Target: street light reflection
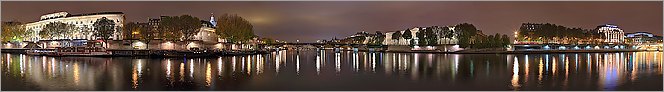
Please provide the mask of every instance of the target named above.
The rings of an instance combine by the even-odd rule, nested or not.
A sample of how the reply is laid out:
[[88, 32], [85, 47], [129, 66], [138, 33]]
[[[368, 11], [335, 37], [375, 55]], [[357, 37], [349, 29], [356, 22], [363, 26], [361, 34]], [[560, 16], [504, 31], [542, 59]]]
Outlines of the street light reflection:
[[519, 81], [519, 65], [518, 58], [516, 57], [514, 57], [513, 69], [513, 73], [511, 82], [512, 86], [512, 89], [517, 90], [519, 90], [520, 84], [518, 83]]
[[[36, 56], [13, 54], [3, 54], [2, 68], [3, 74], [10, 75], [10, 78], [21, 78], [20, 81], [29, 82], [39, 88], [48, 89], [60, 89], [79, 88], [83, 90], [92, 90], [107, 86], [111, 89], [123, 89], [142, 90], [151, 88], [156, 84], [166, 85], [170, 88], [180, 87], [184, 85], [191, 85], [199, 87], [220, 88], [224, 86], [247, 82], [252, 83], [264, 83], [271, 79], [280, 79], [291, 76], [324, 80], [335, 78], [342, 81], [345, 77], [358, 75], [375, 76], [377, 80], [382, 78], [389, 79], [407, 80], [411, 82], [419, 83], [423, 82], [478, 83], [486, 82], [476, 80], [492, 80], [503, 81], [503, 86], [508, 86], [514, 90], [528, 90], [529, 86], [548, 87], [553, 83], [558, 87], [565, 89], [576, 89], [575, 84], [582, 83], [597, 85], [593, 87], [602, 90], [617, 90], [623, 85], [640, 81], [662, 73], [662, 52], [640, 52], [597, 54], [588, 53], [551, 55], [543, 54], [511, 55], [446, 54], [362, 52], [343, 51], [326, 53], [322, 51], [318, 54], [303, 54], [299, 55], [280, 51], [272, 54], [207, 58], [168, 59], [147, 59], [135, 58], [57, 57]], [[326, 56], [333, 56], [335, 65], [326, 65]], [[596, 80], [585, 80], [575, 81], [579, 78], [596, 78]], [[535, 68], [530, 68], [530, 61], [534, 61]], [[348, 69], [347, 73], [341, 73], [342, 68]], [[114, 81], [108, 84], [99, 83], [103, 81]], [[316, 71], [316, 77], [307, 75]], [[530, 77], [531, 69], [537, 73]], [[297, 65], [294, 67], [282, 67], [286, 65]], [[511, 76], [502, 76], [509, 73], [511, 67]], [[217, 72], [219, 77], [215, 77], [213, 70]], [[527, 81], [538, 81], [529, 85]], [[295, 61], [286, 63], [287, 59]], [[114, 62], [116, 61], [132, 61], [130, 62]], [[221, 80], [225, 80], [223, 84], [219, 84]], [[106, 75], [113, 77], [107, 79]], [[507, 80], [510, 84], [504, 84]], [[234, 71], [241, 68], [241, 71]], [[546, 70], [550, 67], [551, 71]]]

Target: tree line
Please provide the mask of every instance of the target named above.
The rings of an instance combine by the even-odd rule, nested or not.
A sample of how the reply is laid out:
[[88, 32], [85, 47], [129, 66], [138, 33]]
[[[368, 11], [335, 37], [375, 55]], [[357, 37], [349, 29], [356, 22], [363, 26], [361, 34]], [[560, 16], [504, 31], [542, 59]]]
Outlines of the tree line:
[[555, 42], [562, 43], [579, 44], [576, 42], [594, 43], [598, 43], [602, 41], [596, 40], [604, 37], [603, 35], [594, 30], [588, 29], [574, 28], [570, 28], [563, 26], [554, 24], [546, 23], [543, 24], [539, 23], [523, 23], [517, 32], [516, 41], [533, 41], [545, 43], [551, 43]]
[[28, 30], [26, 30], [24, 25], [22, 24], [24, 23], [16, 22], [3, 22], [1, 26], [2, 28], [2, 38], [1, 36], [2, 42], [18, 42], [23, 41], [24, 37], [25, 37], [32, 33], [32, 31]]
[[[125, 25], [125, 30], [127, 30], [125, 36], [132, 37], [135, 39], [148, 39], [161, 38], [167, 40], [177, 41], [184, 40], [192, 40], [195, 35], [200, 32], [200, 29], [203, 25], [199, 18], [188, 15], [182, 15], [178, 16], [168, 16], [162, 17], [157, 28], [162, 32], [157, 35], [153, 35], [152, 28], [149, 26], [143, 26], [139, 23], [131, 22]], [[217, 21], [216, 27], [215, 34], [231, 43], [240, 43], [249, 41], [253, 38], [257, 37], [253, 31], [253, 25], [243, 18], [234, 14], [224, 14], [217, 17]], [[258, 39], [261, 40], [265, 40], [266, 43], [271, 42], [269, 43], [275, 42], [273, 39], [269, 38]]]
[[71, 35], [77, 33], [78, 35], [84, 37], [88, 37], [88, 33], [89, 34], [98, 38], [93, 38], [96, 39], [100, 39], [106, 41], [117, 31], [114, 30], [121, 30], [120, 28], [116, 26], [116, 23], [112, 20], [105, 18], [107, 17], [103, 17], [96, 20], [93, 25], [93, 28], [83, 27], [79, 27], [75, 25], [61, 22], [52, 22], [47, 24], [37, 33], [39, 37], [43, 38], [52, 39], [72, 39], [75, 37]]
[[[125, 26], [118, 26], [119, 24], [105, 17], [100, 18], [95, 21], [91, 28], [87, 27], [80, 27], [73, 24], [69, 24], [61, 22], [51, 22], [45, 25], [41, 30], [36, 33], [40, 38], [47, 39], [71, 39], [76, 37], [72, 34], [79, 34], [85, 38], [92, 36], [98, 37], [92, 39], [98, 39], [106, 41], [118, 32], [122, 32], [121, 36], [128, 39], [134, 39], [147, 40], [157, 38], [161, 38], [174, 41], [181, 40], [191, 40], [198, 33], [203, 25], [199, 18], [188, 15], [182, 15], [180, 16], [172, 16], [162, 17], [156, 30], [159, 30], [160, 33], [155, 33], [161, 35], [154, 35], [153, 28], [146, 23], [130, 22], [123, 25]], [[224, 39], [231, 43], [243, 43], [253, 39], [253, 38], [257, 37], [253, 31], [253, 25], [245, 19], [235, 14], [225, 14], [218, 17], [217, 21], [219, 21], [217, 25], [215, 33], [221, 38]], [[25, 24], [17, 22], [2, 22], [2, 41], [7, 42], [12, 41], [19, 42], [32, 34], [30, 30], [25, 28]], [[260, 40], [266, 43], [276, 43], [275, 39], [267, 38], [259, 38], [256, 40]]]
[[[439, 26], [423, 27], [413, 35], [411, 29], [406, 29], [402, 31], [397, 31], [391, 34], [391, 38], [387, 38], [394, 41], [403, 40], [408, 41], [408, 44], [412, 46], [436, 46], [441, 44], [439, 40], [444, 39], [454, 39], [458, 40], [457, 43], [461, 48], [502, 48], [506, 47], [511, 44], [510, 39], [507, 35], [502, 34], [489, 35], [485, 35], [473, 25], [468, 23], [463, 23], [452, 26], [447, 26], [441, 27]], [[385, 45], [382, 43], [385, 39], [385, 35], [378, 31], [374, 34], [370, 34], [351, 37], [342, 40], [342, 42], [346, 42], [360, 44], [364, 44], [358, 42], [363, 42], [364, 40], [368, 40], [368, 44], [378, 45], [376, 44]], [[449, 44], [448, 40], [444, 40], [447, 42], [441, 42], [444, 44]], [[417, 39], [413, 39], [416, 37]]]

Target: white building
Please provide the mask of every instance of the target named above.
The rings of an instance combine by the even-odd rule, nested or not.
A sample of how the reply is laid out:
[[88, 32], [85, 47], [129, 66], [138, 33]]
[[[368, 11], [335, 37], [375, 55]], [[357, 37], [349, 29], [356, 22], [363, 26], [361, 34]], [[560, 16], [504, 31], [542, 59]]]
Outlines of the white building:
[[618, 28], [618, 26], [611, 24], [607, 24], [605, 25], [601, 25], [597, 27], [598, 32], [604, 36], [603, 42], [612, 43], [623, 43], [624, 41], [624, 33], [622, 29]]
[[206, 26], [202, 26], [199, 30], [199, 32], [195, 35], [194, 36], [194, 40], [200, 40], [206, 42], [218, 42], [219, 38], [215, 32], [217, 30], [213, 27]]
[[422, 28], [416, 27], [408, 30], [411, 32], [411, 39], [405, 39], [402, 37], [398, 37], [398, 39], [392, 39], [392, 35], [397, 32], [400, 32], [402, 36], [404, 32], [405, 33], [406, 30], [401, 31], [389, 32], [385, 34], [385, 41], [384, 39], [383, 44], [388, 45], [410, 45], [410, 40], [413, 40], [418, 41], [415, 39], [419, 39], [416, 37], [416, 33]]
[[199, 30], [199, 32], [195, 35], [194, 36], [194, 40], [198, 40], [206, 42], [219, 42], [223, 40], [219, 38], [215, 32], [216, 30], [216, 23], [214, 17], [214, 15], [213, 14], [210, 18], [210, 21], [207, 21], [201, 20], [201, 24], [203, 25]]
[[[27, 37], [26, 41], [52, 40], [65, 39], [79, 39], [96, 40], [97, 37], [93, 36], [94, 31], [96, 31], [93, 26], [94, 22], [101, 18], [105, 17], [110, 20], [114, 20], [116, 28], [122, 27], [125, 21], [125, 15], [121, 12], [101, 12], [97, 13], [81, 14], [73, 15], [66, 12], [58, 12], [54, 13], [48, 14], [41, 16], [40, 20], [38, 21], [25, 24], [27, 30], [33, 31], [32, 34]], [[40, 31], [44, 28], [46, 24], [52, 23], [53, 22], [60, 22], [68, 24], [72, 24], [79, 28], [87, 28], [93, 31], [89, 33], [85, 33], [78, 31], [76, 31], [70, 34], [66, 34], [65, 37], [47, 38], [42, 38], [38, 35]], [[116, 29], [114, 33], [110, 38], [114, 40], [120, 40], [122, 39], [121, 35], [121, 31]]]
[[[392, 39], [392, 35], [397, 32], [399, 32], [403, 34], [405, 31], [406, 30], [401, 31], [389, 32], [385, 33], [385, 39], [383, 42], [383, 44], [388, 45], [410, 45], [410, 41], [413, 40], [414, 40], [416, 44], [418, 40], [416, 39], [420, 39], [416, 36], [416, 33], [422, 30], [429, 28], [433, 28], [434, 33], [438, 36], [438, 44], [456, 44], [458, 40], [455, 34], [453, 34], [455, 31], [454, 26], [450, 26], [444, 27], [432, 26], [434, 27], [415, 27], [410, 29], [412, 38], [410, 39], [405, 39], [402, 37], [397, 38], [399, 39]], [[445, 37], [444, 38], [445, 32], [442, 31], [451, 31], [452, 35], [453, 36], [449, 38]]]

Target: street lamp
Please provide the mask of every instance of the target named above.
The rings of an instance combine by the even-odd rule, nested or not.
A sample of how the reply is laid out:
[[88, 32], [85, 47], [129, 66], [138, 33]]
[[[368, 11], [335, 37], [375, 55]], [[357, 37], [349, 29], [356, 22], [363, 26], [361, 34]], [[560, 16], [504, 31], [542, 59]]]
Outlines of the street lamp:
[[514, 33], [514, 37], [517, 38], [518, 36], [518, 32], [516, 30]]
[[515, 44], [518, 43], [518, 32], [516, 31], [514, 31], [514, 42]]

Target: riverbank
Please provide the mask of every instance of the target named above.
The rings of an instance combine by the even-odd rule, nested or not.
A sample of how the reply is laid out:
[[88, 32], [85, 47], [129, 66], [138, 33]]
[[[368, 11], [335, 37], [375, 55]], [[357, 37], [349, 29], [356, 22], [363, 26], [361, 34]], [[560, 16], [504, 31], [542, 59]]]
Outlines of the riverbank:
[[464, 50], [455, 52], [453, 53], [460, 54], [542, 54], [561, 53], [604, 53], [623, 52], [635, 52], [646, 51], [648, 50], [644, 50], [626, 49], [605, 49], [603, 50], [521, 50], [517, 51], [497, 50], [484, 50], [468, 51]]
[[[198, 57], [221, 56], [232, 56], [247, 55], [266, 54], [273, 51], [265, 50], [236, 50], [214, 51], [192, 51], [170, 50], [129, 50], [113, 49], [109, 49], [111, 50], [106, 50], [112, 54], [106, 55], [56, 55], [59, 56], [75, 56], [98, 57], [133, 57], [137, 56], [158, 57]], [[31, 50], [29, 49], [14, 49], [2, 48], [0, 52], [4, 53], [8, 53], [27, 54], [27, 50]], [[55, 50], [53, 49], [38, 49], [41, 50]], [[55, 55], [44, 55], [47, 56], [57, 56]]]
[[[559, 53], [602, 53], [623, 52], [634, 52], [649, 51], [653, 51], [651, 50], [646, 50], [626, 49], [610, 49], [590, 50], [527, 50], [509, 51], [506, 49], [466, 49], [468, 50], [463, 50], [451, 52], [447, 52], [438, 50], [383, 50], [377, 51], [359, 50], [357, 51], [364, 52], [381, 52], [402, 53], [430, 53], [451, 54], [540, 54]], [[344, 50], [347, 51], [353, 51], [351, 50]], [[660, 53], [663, 50], [659, 50]]]

